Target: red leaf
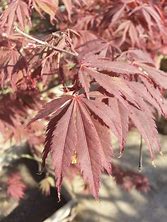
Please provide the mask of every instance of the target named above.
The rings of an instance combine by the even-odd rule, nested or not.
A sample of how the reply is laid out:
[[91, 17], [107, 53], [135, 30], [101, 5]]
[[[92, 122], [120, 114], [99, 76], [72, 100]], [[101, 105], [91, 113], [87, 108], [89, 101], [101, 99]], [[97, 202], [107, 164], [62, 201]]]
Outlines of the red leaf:
[[123, 61], [112, 61], [108, 59], [101, 58], [93, 56], [91, 57], [87, 57], [89, 58], [85, 61], [92, 66], [90, 67], [95, 67], [100, 71], [115, 72], [115, 73], [131, 75], [139, 73], [141, 73], [141, 71], [136, 67]]
[[[112, 158], [114, 155], [113, 153], [111, 141], [112, 141], [111, 137], [111, 133], [110, 129], [109, 129], [104, 125], [99, 124], [99, 121], [94, 119], [92, 116], [91, 118], [94, 124], [99, 137], [101, 142], [101, 144], [103, 148], [106, 159], [108, 162], [109, 163], [111, 162]], [[109, 175], [111, 173], [110, 170], [110, 164], [109, 166], [108, 171]], [[106, 169], [107, 171], [107, 168]]]
[[[156, 88], [151, 84], [147, 81], [147, 79], [141, 76], [140, 77], [140, 78], [145, 86], [147, 88], [148, 92], [146, 97], [147, 101], [155, 107], [159, 112], [160, 113], [162, 113], [166, 118], [167, 114], [167, 102], [166, 100], [162, 95], [158, 89], [159, 88]], [[143, 88], [141, 92], [144, 93], [145, 90]], [[150, 93], [150, 95], [149, 97], [148, 93]], [[160, 108], [160, 112], [159, 110]], [[151, 96], [151, 99], [150, 97]], [[149, 99], [150, 98], [150, 101]]]
[[[72, 98], [68, 106], [63, 106], [61, 110], [57, 110], [52, 117], [48, 125], [46, 139], [45, 147], [43, 157], [44, 162], [49, 152], [51, 152], [52, 159], [52, 163], [55, 170], [55, 175], [57, 179], [56, 185], [60, 194], [60, 188], [62, 181], [63, 176], [67, 175], [69, 167], [72, 162], [72, 158], [75, 153], [77, 159], [76, 162], [85, 180], [89, 185], [91, 191], [96, 198], [98, 193], [100, 177], [100, 173], [105, 169], [109, 174], [111, 171], [111, 167], [110, 165], [111, 159], [109, 161], [109, 156], [111, 157], [112, 153], [112, 148], [109, 144], [109, 137], [108, 132], [106, 135], [108, 138], [108, 140], [104, 142], [99, 134], [98, 123], [94, 124], [95, 120], [91, 115], [89, 109], [90, 103], [87, 105], [86, 101], [79, 96]], [[99, 112], [95, 114], [101, 118], [102, 114], [99, 108]], [[107, 132], [107, 128], [103, 127], [105, 130]], [[95, 101], [91, 101], [93, 105]], [[108, 157], [107, 154], [110, 154]], [[104, 117], [105, 123], [106, 121]]]
[[67, 105], [70, 101], [72, 97], [69, 95], [65, 95], [67, 96], [64, 96], [60, 98], [55, 99], [45, 104], [43, 107], [38, 113], [29, 123], [30, 124], [35, 121], [39, 119], [45, 118], [52, 113], [57, 111], [63, 107], [61, 106]]
[[140, 70], [146, 75], [144, 76], [149, 76], [156, 84], [157, 85], [165, 89], [167, 89], [167, 74], [165, 72], [158, 70], [157, 70], [153, 67], [149, 66], [145, 64], [140, 64], [142, 63], [135, 62], [138, 66], [139, 64]]
[[89, 98], [89, 94], [90, 86], [91, 79], [87, 72], [84, 72], [84, 68], [83, 70], [82, 67], [81, 67], [78, 74], [79, 76], [79, 80], [81, 84], [85, 90], [85, 92], [88, 98]]
[[26, 185], [22, 182], [21, 177], [18, 173], [15, 173], [11, 175], [10, 176], [8, 179], [8, 183], [7, 181], [8, 186], [7, 191], [8, 195], [9, 195], [17, 200], [19, 200], [23, 198], [24, 196], [25, 191], [26, 187]]
[[0, 18], [0, 27], [4, 28], [5, 27], [6, 27], [6, 31], [8, 34], [11, 33], [14, 26], [14, 23], [17, 22], [21, 29], [24, 30], [26, 26], [27, 25], [31, 26], [31, 22], [29, 12], [28, 4], [22, 0], [13, 0], [8, 6], [8, 7], [2, 14]]
[[51, 18], [53, 19], [58, 9], [58, 1], [52, 0], [32, 0], [33, 4], [33, 6], [40, 15], [42, 15], [41, 10], [50, 15]]
[[62, 180], [62, 178], [70, 165], [72, 156], [74, 154], [76, 145], [77, 145], [76, 140], [76, 131], [74, 121], [74, 116], [75, 110], [73, 111], [75, 108], [73, 103], [71, 103], [64, 115], [62, 117], [57, 124], [52, 136], [51, 152], [52, 158], [52, 163], [55, 170], [55, 174], [57, 179], [56, 184], [58, 188], [58, 192], [60, 193], [60, 188]]
[[129, 108], [129, 116], [138, 130], [140, 134], [141, 134], [145, 141], [148, 149], [150, 151], [150, 155], [153, 161], [154, 159], [154, 153], [159, 152], [160, 152], [160, 145], [159, 141], [157, 128], [155, 122], [154, 116], [149, 106], [141, 100], [142, 108], [142, 110], [139, 110], [135, 108], [136, 107], [130, 105]]
[[[112, 77], [101, 73], [89, 68], [84, 67], [85, 70], [91, 77], [95, 79], [97, 83], [98, 83], [108, 92], [112, 94], [117, 98], [118, 98], [119, 100], [122, 95], [126, 97], [127, 99], [128, 100], [133, 103], [138, 107], [139, 107], [138, 103], [137, 102], [137, 98], [136, 100], [134, 92], [130, 89], [125, 80], [118, 77]], [[87, 80], [89, 80], [88, 78]]]
[[68, 13], [69, 20], [71, 20], [72, 4], [72, 0], [63, 0], [63, 2], [65, 6]]
[[77, 125], [77, 132], [79, 137], [78, 142], [76, 149], [77, 154], [78, 156], [80, 167], [81, 167], [81, 171], [86, 182], [89, 184], [92, 194], [97, 198], [98, 194], [100, 178], [100, 174], [102, 169], [100, 158], [101, 160], [101, 156], [99, 151], [99, 147], [101, 147], [100, 141], [99, 141], [97, 133], [94, 126], [91, 121], [90, 116], [88, 115], [86, 110], [80, 105], [77, 109], [76, 117]]
[[82, 100], [85, 104], [91, 111], [94, 115], [97, 115], [103, 122], [107, 126], [111, 129], [117, 138], [119, 139], [121, 135], [120, 134], [120, 127], [121, 129], [120, 122], [118, 120], [116, 113], [108, 106], [105, 103], [97, 101], [90, 100], [82, 98]]
[[124, 149], [128, 133], [129, 127], [129, 114], [127, 108], [120, 102], [116, 98], [112, 97], [114, 98], [110, 97], [112, 98], [109, 98], [109, 105], [113, 111], [113, 112], [117, 114], [117, 118], [119, 122], [120, 130], [121, 131], [120, 134], [120, 139], [119, 137], [120, 143], [120, 148], [121, 146], [120, 155], [124, 150]]
[[121, 6], [119, 10], [117, 10], [117, 12], [113, 15], [112, 20], [112, 25], [116, 25], [115, 24], [120, 18], [120, 16], [121, 18], [124, 13], [125, 8], [125, 4]]

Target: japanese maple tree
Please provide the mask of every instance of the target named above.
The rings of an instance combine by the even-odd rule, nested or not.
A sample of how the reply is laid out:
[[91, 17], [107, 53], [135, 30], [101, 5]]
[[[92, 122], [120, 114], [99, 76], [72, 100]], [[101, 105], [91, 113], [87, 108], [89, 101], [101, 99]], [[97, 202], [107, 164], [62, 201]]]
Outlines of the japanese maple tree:
[[[133, 124], [138, 130], [146, 144], [152, 160], [153, 160], [156, 152], [160, 152], [160, 146], [155, 122], [156, 114], [167, 116], [167, 102], [163, 95], [167, 87], [167, 73], [158, 69], [157, 60], [158, 55], [166, 53], [167, 39], [167, 3], [163, 0], [46, 0], [4, 0], [1, 4], [2, 10], [0, 18], [0, 82], [1, 92], [0, 129], [5, 139], [26, 140], [34, 147], [42, 143], [44, 144], [43, 157], [43, 167], [49, 152], [51, 156], [51, 162], [55, 172], [56, 184], [59, 195], [63, 177], [68, 175], [73, 168], [82, 175], [92, 194], [97, 198], [100, 184], [100, 176], [103, 171], [112, 174], [111, 162], [115, 154], [112, 145], [112, 134], [117, 138], [121, 155], [124, 151], [129, 128]], [[53, 95], [51, 90], [61, 84], [63, 92], [61, 96]], [[38, 119], [44, 119], [48, 121], [46, 132], [45, 141], [43, 140], [44, 124]], [[36, 111], [36, 116], [32, 117]]]

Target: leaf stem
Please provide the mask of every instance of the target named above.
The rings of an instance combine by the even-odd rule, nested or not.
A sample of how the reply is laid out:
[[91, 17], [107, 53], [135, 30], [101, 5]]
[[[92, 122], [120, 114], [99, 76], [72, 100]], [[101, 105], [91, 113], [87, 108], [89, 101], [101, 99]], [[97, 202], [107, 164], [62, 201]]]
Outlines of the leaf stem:
[[142, 136], [140, 137], [140, 141], [139, 154], [139, 163], [138, 168], [141, 173], [142, 170], [143, 163], [142, 152], [143, 145], [142, 140]]

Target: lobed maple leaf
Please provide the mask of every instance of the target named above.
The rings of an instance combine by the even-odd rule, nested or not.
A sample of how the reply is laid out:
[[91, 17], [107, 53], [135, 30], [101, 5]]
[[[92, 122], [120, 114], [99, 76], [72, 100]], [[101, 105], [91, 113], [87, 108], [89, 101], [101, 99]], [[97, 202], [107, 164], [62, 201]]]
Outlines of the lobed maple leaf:
[[[98, 193], [100, 178], [100, 173], [105, 169], [109, 173], [111, 172], [110, 165], [110, 161], [108, 159], [108, 154], [112, 155], [112, 148], [101, 136], [98, 131], [97, 122], [94, 124], [95, 119], [93, 118], [96, 116], [100, 117], [104, 121], [105, 125], [109, 119], [111, 123], [110, 117], [106, 115], [108, 115], [108, 111], [107, 106], [105, 112], [102, 108], [103, 103], [99, 103], [100, 107], [99, 105], [97, 108], [93, 101], [89, 101], [85, 100], [83, 96], [71, 96], [70, 103], [65, 103], [61, 109], [56, 111], [56, 105], [55, 108], [55, 113], [52, 108], [51, 111], [53, 114], [47, 128], [46, 140], [45, 147], [43, 155], [43, 160], [44, 162], [49, 152], [51, 152], [52, 159], [52, 163], [55, 170], [56, 181], [56, 185], [59, 192], [62, 181], [63, 176], [66, 175], [71, 164], [72, 158], [75, 152], [77, 157], [77, 166], [82, 174], [85, 180], [89, 185], [91, 191], [96, 198]], [[49, 109], [45, 106], [42, 112], [48, 113]], [[40, 115], [36, 114], [39, 116], [34, 118], [38, 119], [46, 115]], [[107, 134], [107, 129], [104, 125], [103, 129]], [[104, 148], [101, 146], [104, 145]], [[62, 99], [58, 99], [60, 101]]]
[[[63, 176], [65, 176], [70, 166], [72, 160], [72, 156], [76, 153], [78, 166], [85, 180], [85, 182], [89, 184], [91, 191], [96, 198], [98, 194], [100, 174], [104, 169], [110, 174], [110, 165], [112, 153], [112, 145], [103, 139], [99, 133], [99, 127], [102, 128], [101, 121], [114, 132], [116, 132], [116, 136], [120, 137], [123, 146], [125, 144], [128, 128], [128, 119], [130, 118], [134, 123], [145, 140], [151, 153], [151, 157], [153, 158], [153, 143], [155, 149], [159, 147], [158, 136], [152, 114], [146, 105], [147, 104], [141, 104], [146, 108], [145, 112], [129, 104], [122, 103], [122, 104], [115, 100], [117, 103], [114, 109], [113, 103], [110, 103], [110, 107], [101, 102], [99, 102], [92, 100], [88, 100], [82, 96], [78, 96], [71, 99], [71, 103], [66, 104], [62, 110], [55, 111], [48, 125], [46, 138], [46, 142], [43, 157], [44, 162], [49, 152], [51, 152], [52, 159], [52, 163], [54, 167], [57, 180], [56, 183], [59, 193]], [[118, 105], [122, 107], [119, 118], [113, 114], [113, 110], [118, 109]], [[99, 122], [94, 125], [94, 118], [97, 118]], [[122, 111], [126, 111], [127, 114], [124, 116]], [[103, 132], [106, 132], [106, 129], [103, 125]], [[45, 109], [46, 114], [49, 109]], [[113, 102], [113, 98], [110, 102]]]

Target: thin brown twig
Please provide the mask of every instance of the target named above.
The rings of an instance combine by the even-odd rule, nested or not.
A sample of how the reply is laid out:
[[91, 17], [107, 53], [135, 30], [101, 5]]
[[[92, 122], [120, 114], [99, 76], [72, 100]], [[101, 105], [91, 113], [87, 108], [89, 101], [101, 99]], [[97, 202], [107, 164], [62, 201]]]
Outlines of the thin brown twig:
[[143, 161], [142, 156], [142, 149], [143, 147], [142, 136], [140, 137], [140, 141], [139, 154], [139, 163], [138, 168], [141, 173], [142, 170]]
[[27, 38], [32, 40], [40, 44], [41, 45], [51, 48], [59, 52], [65, 53], [70, 55], [72, 56], [76, 56], [74, 57], [78, 56], [78, 53], [76, 53], [70, 52], [64, 49], [61, 49], [55, 46], [49, 44], [48, 42], [40, 40], [26, 33], [25, 33], [19, 29], [19, 28], [15, 26], [15, 30], [19, 33], [26, 37]]

